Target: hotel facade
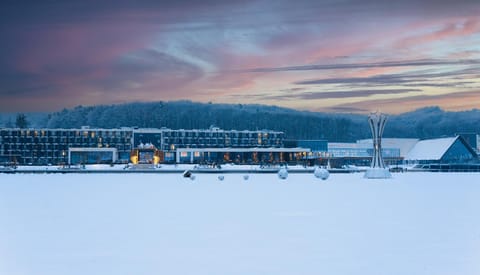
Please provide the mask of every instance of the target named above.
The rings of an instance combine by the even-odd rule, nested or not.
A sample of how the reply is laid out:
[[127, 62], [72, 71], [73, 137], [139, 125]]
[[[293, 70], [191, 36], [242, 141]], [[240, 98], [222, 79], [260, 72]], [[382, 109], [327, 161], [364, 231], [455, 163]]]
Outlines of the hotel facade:
[[84, 127], [77, 129], [32, 129], [4, 128], [0, 129], [0, 163], [6, 163], [22, 165], [47, 165], [109, 163], [149, 163], [153, 161], [157, 163], [221, 163], [225, 162], [246, 163], [285, 162], [299, 161], [309, 153], [311, 149], [299, 148], [284, 148], [284, 142], [285, 136], [283, 132], [267, 130], [261, 130], [251, 131], [225, 130], [213, 127], [209, 129], [195, 130], [175, 130], [166, 128], [156, 129], [123, 128], [115, 129], [103, 129]]
[[[268, 130], [225, 130], [214, 127], [208, 129], [194, 130], [159, 128], [130, 128], [104, 129], [85, 127], [77, 129], [34, 129], [0, 128], [0, 165], [67, 165], [90, 164], [142, 164], [181, 163], [212, 164], [232, 163], [239, 164], [275, 164], [282, 163], [312, 165], [330, 165], [335, 168], [350, 165], [369, 166], [372, 155], [372, 143], [370, 139], [360, 140], [355, 143], [337, 143], [324, 140], [286, 140], [284, 132]], [[388, 165], [396, 165], [404, 162], [413, 163], [461, 163], [478, 161], [478, 146], [472, 146], [468, 140], [459, 135], [457, 138], [430, 140], [383, 138], [382, 155]], [[425, 154], [442, 150], [435, 159]], [[430, 143], [435, 144], [428, 147], [419, 146]]]

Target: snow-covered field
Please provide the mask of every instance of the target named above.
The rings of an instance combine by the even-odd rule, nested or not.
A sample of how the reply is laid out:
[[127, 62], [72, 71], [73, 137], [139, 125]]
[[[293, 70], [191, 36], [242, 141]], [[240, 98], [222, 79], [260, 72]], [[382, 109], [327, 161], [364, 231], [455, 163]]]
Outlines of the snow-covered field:
[[332, 174], [326, 182], [316, 178], [311, 174], [290, 174], [286, 180], [279, 180], [276, 174], [251, 174], [246, 181], [241, 174], [223, 174], [225, 180], [219, 181], [216, 174], [197, 174], [194, 181], [177, 174], [0, 174], [0, 274], [17, 275], [165, 274], [219, 275], [230, 274], [365, 274], [373, 275], [416, 274], [480, 274], [480, 174], [404, 173], [387, 180], [370, 180], [362, 178], [363, 174]]

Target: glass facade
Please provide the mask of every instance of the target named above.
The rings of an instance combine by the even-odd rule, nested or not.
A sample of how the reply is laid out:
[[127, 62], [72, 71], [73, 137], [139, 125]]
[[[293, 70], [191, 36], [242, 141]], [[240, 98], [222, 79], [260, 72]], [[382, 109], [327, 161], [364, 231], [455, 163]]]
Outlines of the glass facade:
[[0, 155], [5, 156], [15, 156], [15, 163], [24, 165], [33, 164], [37, 165], [56, 164], [63, 164], [67, 163], [68, 157], [67, 153], [69, 148], [117, 148], [121, 156], [127, 156], [127, 162], [131, 148], [132, 131], [120, 129], [93, 129], [83, 128], [81, 129], [0, 129]]
[[478, 135], [475, 133], [460, 133], [459, 136], [461, 136], [464, 140], [473, 150], [478, 151], [479, 145], [479, 135]]
[[[340, 167], [345, 165], [349, 165], [370, 166], [372, 159], [374, 151], [372, 147], [374, 145], [367, 145], [355, 143], [342, 143], [340, 144], [335, 144], [329, 145], [328, 152], [332, 167]], [[384, 160], [387, 165], [398, 164], [402, 159], [401, 154], [399, 148], [382, 148], [382, 156]]]
[[316, 153], [320, 152], [325, 153], [328, 151], [328, 141], [326, 140], [284, 140], [283, 145], [287, 148], [298, 148], [296, 147], [303, 148], [307, 148], [311, 149], [311, 151]]
[[[175, 130], [163, 128], [159, 129], [136, 129], [132, 128], [110, 129], [91, 129], [85, 126], [80, 129], [18, 129], [10, 128], [0, 129], [0, 155], [6, 162], [25, 165], [68, 164], [68, 148], [114, 148], [118, 150], [117, 162], [124, 163], [129, 162], [132, 149], [136, 148], [149, 143], [164, 153], [164, 161], [169, 162], [175, 159], [175, 152], [177, 148], [246, 148], [257, 147], [278, 148], [283, 146], [284, 133], [270, 130], [248, 131], [224, 130], [216, 128], [201, 130]], [[95, 156], [75, 156], [75, 161], [81, 158], [87, 158], [89, 162], [94, 162]], [[200, 161], [204, 156], [198, 155], [193, 158]]]
[[283, 132], [265, 130], [259, 131], [247, 131], [225, 130], [214, 128], [215, 129], [197, 130], [181, 130], [159, 129], [157, 133], [135, 133], [135, 144], [150, 142], [158, 148], [165, 151], [174, 150], [177, 148], [237, 148], [260, 147], [269, 147], [278, 148], [283, 146], [284, 136]]
[[313, 151], [311, 152], [327, 152], [328, 150], [328, 142], [325, 140], [298, 140], [297, 143], [297, 147], [305, 148], [309, 148]]
[[296, 149], [280, 148], [271, 149], [267, 148], [222, 148], [224, 149], [218, 148], [217, 149], [211, 148], [198, 149], [192, 148], [185, 148], [181, 149], [178, 149], [176, 161], [180, 163], [220, 164], [224, 163], [243, 164], [269, 164], [296, 163], [307, 159], [308, 154], [312, 154], [309, 149], [295, 148]]
[[108, 164], [113, 163], [114, 157], [112, 152], [85, 151], [83, 152], [78, 151], [74, 151], [72, 152], [71, 153], [71, 160], [70, 164]]
[[461, 139], [456, 139], [456, 140], [445, 153], [442, 157], [440, 161], [443, 163], [462, 163], [470, 161], [476, 158], [472, 151], [468, 150], [467, 146], [463, 143]]
[[138, 132], [134, 131], [133, 134], [134, 139], [133, 137], [134, 142], [133, 146], [136, 148], [142, 145], [147, 144], [151, 144], [157, 148], [161, 148], [162, 142], [162, 130], [158, 130], [158, 132]]
[[[332, 157], [372, 157], [373, 155], [373, 148], [329, 148], [328, 152], [329, 152]], [[385, 158], [399, 158], [400, 156], [400, 149], [396, 148], [382, 148], [382, 156]]]

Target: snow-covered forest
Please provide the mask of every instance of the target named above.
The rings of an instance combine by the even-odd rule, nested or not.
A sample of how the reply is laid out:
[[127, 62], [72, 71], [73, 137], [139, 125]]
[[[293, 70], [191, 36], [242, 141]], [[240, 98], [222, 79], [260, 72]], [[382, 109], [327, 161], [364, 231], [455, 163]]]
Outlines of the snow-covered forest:
[[[28, 127], [70, 128], [76, 128], [86, 125], [93, 127], [108, 128], [127, 127], [131, 126], [159, 128], [164, 127], [175, 129], [205, 129], [213, 125], [225, 129], [249, 130], [262, 129], [268, 129], [282, 131], [286, 133], [287, 138], [298, 139], [326, 139], [332, 141], [343, 141], [347, 142], [370, 137], [370, 132], [365, 114], [347, 114], [308, 112], [273, 106], [256, 105], [198, 103], [187, 101], [174, 101], [172, 102], [134, 103], [115, 105], [81, 106], [48, 114], [26, 114]], [[385, 129], [384, 137], [432, 138], [446, 136], [451, 136], [459, 132], [480, 132], [480, 109], [458, 112], [448, 112], [436, 107], [427, 107], [412, 112], [390, 116]], [[0, 126], [9, 127], [15, 127], [17, 114], [0, 115]]]

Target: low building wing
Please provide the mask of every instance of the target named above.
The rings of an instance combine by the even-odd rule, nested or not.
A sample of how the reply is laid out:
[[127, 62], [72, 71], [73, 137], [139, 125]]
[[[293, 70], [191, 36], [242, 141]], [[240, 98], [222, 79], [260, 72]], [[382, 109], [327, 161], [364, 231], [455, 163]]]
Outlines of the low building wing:
[[476, 158], [477, 156], [474, 150], [459, 136], [455, 137], [422, 140], [417, 143], [407, 155], [406, 159], [407, 161], [428, 162], [444, 162], [451, 163], [468, 161]]

